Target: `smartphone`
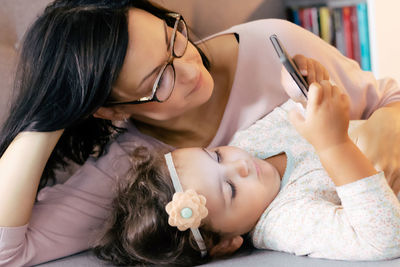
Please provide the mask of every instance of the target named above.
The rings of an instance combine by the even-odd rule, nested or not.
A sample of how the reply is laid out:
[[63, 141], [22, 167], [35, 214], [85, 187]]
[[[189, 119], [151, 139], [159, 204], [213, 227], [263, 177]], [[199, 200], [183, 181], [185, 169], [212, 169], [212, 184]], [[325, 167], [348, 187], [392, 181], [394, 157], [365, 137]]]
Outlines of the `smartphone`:
[[309, 85], [301, 74], [296, 65], [288, 54], [284, 47], [278, 38], [277, 35], [274, 34], [269, 37], [276, 52], [281, 62], [294, 80], [297, 85], [299, 88], [302, 94], [305, 98], [307, 101], [308, 89]]

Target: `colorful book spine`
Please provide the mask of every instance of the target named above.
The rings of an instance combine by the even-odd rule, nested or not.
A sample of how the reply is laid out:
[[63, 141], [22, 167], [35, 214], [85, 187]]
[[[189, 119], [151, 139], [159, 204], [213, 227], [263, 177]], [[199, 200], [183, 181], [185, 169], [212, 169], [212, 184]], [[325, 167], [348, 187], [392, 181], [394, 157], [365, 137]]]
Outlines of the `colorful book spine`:
[[309, 8], [304, 8], [301, 13], [302, 17], [301, 18], [301, 26], [306, 29], [312, 32], [312, 20], [311, 9]]
[[345, 48], [346, 53], [344, 54], [348, 57], [354, 59], [353, 48], [352, 28], [351, 23], [351, 8], [349, 7], [343, 7], [342, 10], [342, 21], [344, 34]]
[[346, 50], [344, 33], [343, 24], [342, 13], [342, 9], [340, 8], [334, 8], [332, 12], [333, 16], [333, 20], [335, 36], [334, 35], [335, 41], [334, 43], [336, 47], [343, 55], [346, 55]]
[[301, 23], [299, 15], [299, 10], [297, 9], [289, 9], [288, 14], [289, 20], [300, 26], [301, 26]]
[[297, 23], [295, 24], [300, 25], [300, 21], [299, 14], [298, 10], [294, 10], [293, 13], [293, 19], [294, 23]]
[[356, 61], [361, 65], [360, 44], [359, 35], [359, 31], [357, 13], [357, 7], [355, 6], [351, 6], [350, 9], [351, 27], [352, 31], [353, 49], [353, 56]]
[[365, 3], [361, 3], [357, 5], [358, 30], [359, 37], [360, 43], [360, 47], [361, 67], [362, 69], [367, 71], [371, 71], [370, 47], [369, 42], [369, 32], [368, 21], [367, 4]]
[[299, 16], [299, 20], [300, 24], [299, 24], [301, 27], [306, 28], [305, 26], [306, 22], [305, 23], [304, 9], [299, 9], [298, 12]]
[[331, 21], [330, 12], [328, 7], [321, 7], [320, 9], [319, 7], [320, 29], [320, 35], [322, 39], [329, 43], [332, 43], [331, 30]]
[[359, 62], [362, 69], [369, 71], [371, 70], [371, 62], [368, 21], [367, 2], [362, 2], [352, 6], [347, 6], [332, 8], [325, 6], [310, 6], [292, 9], [287, 13], [290, 20], [308, 30], [319, 36], [325, 41], [335, 46], [342, 54]]
[[314, 34], [318, 36], [320, 35], [319, 24], [319, 19], [318, 8], [314, 7], [310, 8], [310, 16], [311, 26], [311, 30]]

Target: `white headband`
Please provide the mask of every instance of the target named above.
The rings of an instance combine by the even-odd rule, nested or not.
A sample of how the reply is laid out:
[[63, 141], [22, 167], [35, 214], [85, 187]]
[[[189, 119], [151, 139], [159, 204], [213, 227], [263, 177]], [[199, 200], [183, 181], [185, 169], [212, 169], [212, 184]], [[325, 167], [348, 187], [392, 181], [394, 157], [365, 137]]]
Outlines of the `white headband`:
[[[171, 153], [168, 153], [164, 155], [170, 175], [174, 187], [176, 192], [183, 192], [183, 189], [179, 180], [173, 161]], [[190, 227], [190, 229], [201, 252], [201, 256], [204, 257], [207, 253], [207, 251], [204, 240], [202, 237], [200, 232], [198, 228]]]

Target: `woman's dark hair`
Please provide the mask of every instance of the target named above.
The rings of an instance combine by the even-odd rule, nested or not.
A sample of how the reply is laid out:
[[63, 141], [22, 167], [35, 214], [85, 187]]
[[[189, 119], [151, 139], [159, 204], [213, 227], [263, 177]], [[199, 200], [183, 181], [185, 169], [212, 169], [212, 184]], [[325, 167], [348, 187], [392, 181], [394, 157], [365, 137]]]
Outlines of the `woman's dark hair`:
[[[39, 190], [46, 185], [49, 180], [54, 180], [54, 169], [65, 166], [71, 161], [82, 165], [90, 155], [98, 156], [103, 153], [105, 145], [115, 134], [124, 130], [114, 126], [111, 121], [95, 118], [91, 115], [109, 99], [113, 84], [116, 80], [121, 70], [127, 50], [128, 40], [127, 12], [129, 8], [136, 7], [147, 11], [162, 19], [168, 19], [168, 10], [156, 6], [145, 0], [56, 0], [48, 6], [28, 30], [23, 42], [13, 90], [15, 95], [10, 114], [0, 131], [0, 157], [19, 132], [26, 131], [44, 132], [65, 129], [46, 166], [39, 185]], [[207, 59], [200, 50], [205, 66], [209, 67]]]
[[[159, 154], [152, 153], [144, 147], [139, 147], [132, 153], [132, 160], [133, 166], [127, 176], [119, 180], [117, 184], [116, 196], [112, 203], [111, 212], [103, 230], [99, 233], [99, 238], [93, 244], [95, 255], [101, 259], [117, 265], [129, 266], [141, 264], [170, 265], [192, 266], [209, 261], [209, 257], [202, 258], [200, 251], [192, 235], [190, 230], [180, 231], [175, 227], [171, 227], [168, 223], [168, 215], [165, 210], [166, 204], [171, 201], [175, 191], [164, 160]], [[209, 230], [204, 227], [200, 227], [201, 234], [208, 248], [220, 241], [220, 235]]]

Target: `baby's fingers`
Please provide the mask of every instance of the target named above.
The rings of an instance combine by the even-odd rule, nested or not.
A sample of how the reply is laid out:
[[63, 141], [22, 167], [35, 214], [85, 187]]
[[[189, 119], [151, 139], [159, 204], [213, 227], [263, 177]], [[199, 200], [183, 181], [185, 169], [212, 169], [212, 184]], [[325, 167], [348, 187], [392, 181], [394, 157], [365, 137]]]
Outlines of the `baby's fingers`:
[[[349, 104], [349, 99], [348, 95], [343, 92], [338, 86], [330, 84], [328, 81], [326, 85], [327, 86], [329, 85], [331, 88], [331, 94], [332, 98], [333, 98], [340, 102], [343, 107], [344, 105], [344, 107]], [[321, 84], [324, 83], [323, 81]]]
[[340, 92], [340, 96], [339, 94], [340, 100], [341, 102], [343, 106], [345, 106], [348, 110], [350, 106], [350, 99], [348, 95], [342, 92]]
[[307, 111], [311, 109], [315, 109], [317, 106], [321, 104], [323, 97], [324, 93], [325, 93], [322, 89], [320, 84], [316, 83], [312, 83], [309, 88], [307, 106]]
[[323, 80], [320, 82], [319, 83], [324, 93], [324, 98], [328, 98], [333, 97], [336, 92], [335, 93], [335, 88], [333, 86], [329, 81]]

